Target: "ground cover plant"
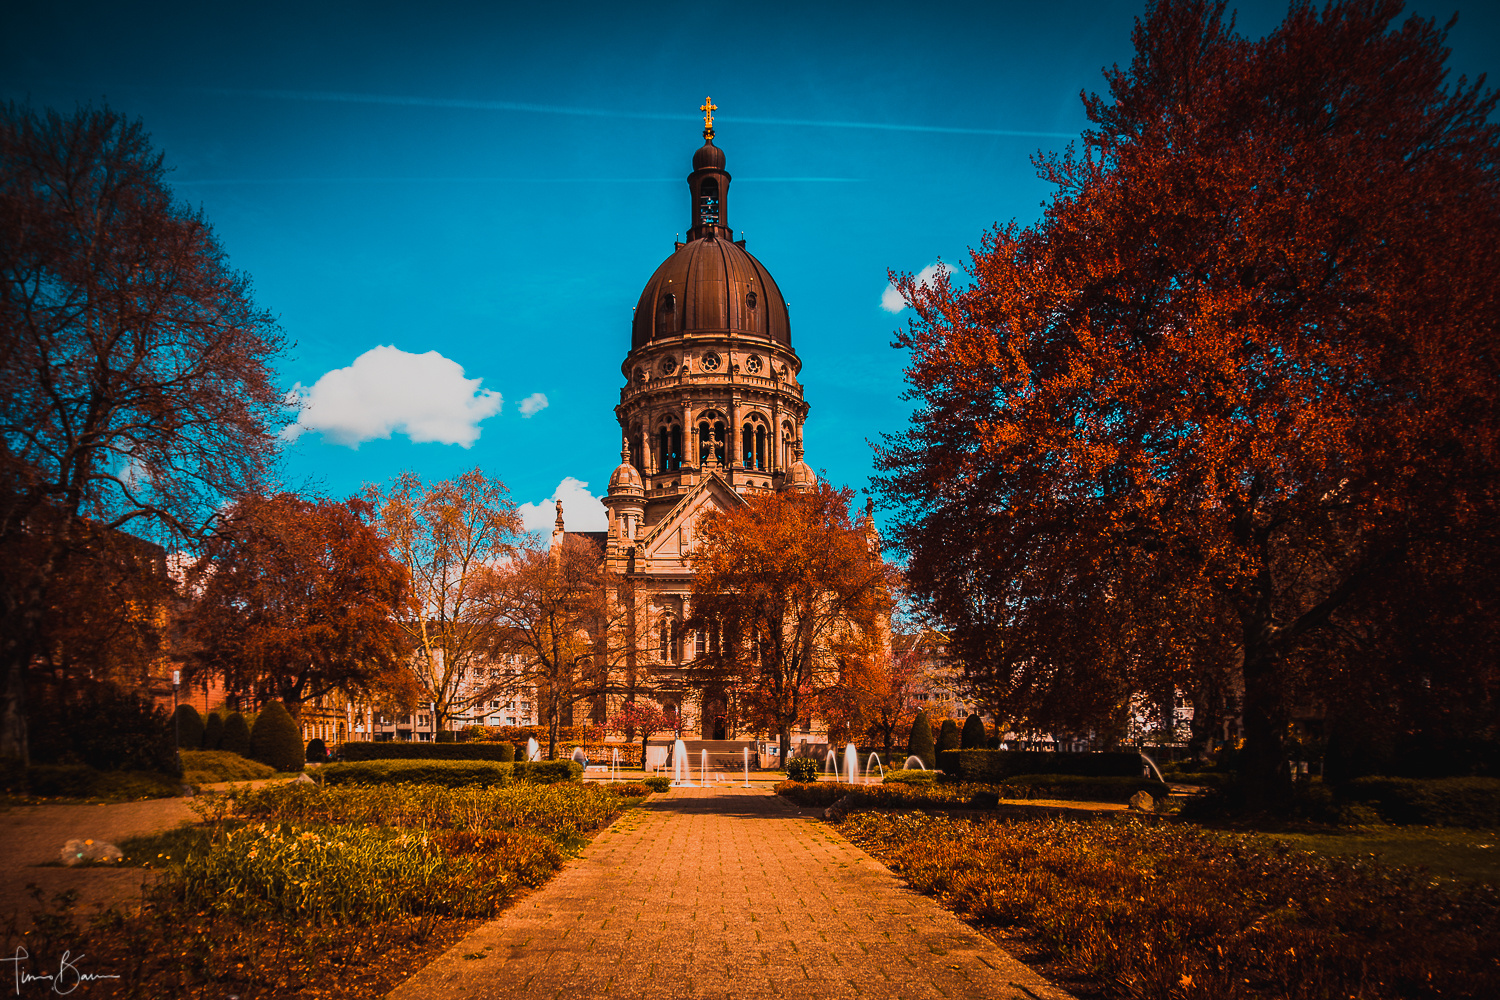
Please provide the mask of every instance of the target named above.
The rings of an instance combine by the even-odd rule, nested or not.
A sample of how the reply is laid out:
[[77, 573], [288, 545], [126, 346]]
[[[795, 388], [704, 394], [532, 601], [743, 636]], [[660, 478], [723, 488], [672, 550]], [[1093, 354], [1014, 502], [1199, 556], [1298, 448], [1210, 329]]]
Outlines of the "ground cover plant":
[[211, 783], [231, 781], [247, 781], [267, 778], [276, 774], [275, 768], [241, 756], [235, 752], [220, 750], [182, 750], [183, 782], [194, 786]]
[[840, 831], [924, 891], [983, 926], [1018, 934], [1031, 955], [1055, 975], [1083, 977], [1110, 997], [1183, 1000], [1261, 997], [1326, 998], [1493, 997], [1500, 988], [1500, 892], [1491, 884], [1436, 885], [1426, 874], [1357, 860], [1323, 858], [1249, 836], [1213, 832], [1185, 824], [1157, 825], [1046, 820], [1010, 822], [870, 811], [853, 813], [840, 823]]
[[31, 798], [124, 801], [171, 797], [180, 794], [180, 782], [174, 777], [154, 771], [122, 770], [100, 770], [83, 764], [37, 764], [17, 773], [24, 775], [24, 785], [16, 784], [15, 788]]
[[1166, 799], [1169, 793], [1167, 785], [1147, 779], [1119, 778], [1084, 778], [1073, 776], [1029, 775], [1010, 783], [992, 784], [912, 780], [903, 776], [884, 784], [848, 784], [840, 782], [801, 783], [796, 781], [779, 782], [775, 787], [777, 793], [805, 807], [825, 807], [848, 796], [847, 807], [902, 808], [936, 806], [966, 806], [978, 796], [997, 796], [1002, 800], [1023, 801], [1048, 800], [1126, 803], [1137, 791], [1146, 790], [1158, 801]]
[[[70, 928], [55, 939], [124, 978], [92, 984], [91, 996], [377, 997], [464, 933], [552, 875], [580, 844], [640, 799], [622, 786], [515, 782], [501, 787], [281, 784], [195, 799], [203, 823], [123, 843], [124, 863], [156, 870], [139, 912], [109, 911], [82, 928], [62, 904], [37, 926]], [[33, 936], [24, 940], [34, 956], [44, 943]]]

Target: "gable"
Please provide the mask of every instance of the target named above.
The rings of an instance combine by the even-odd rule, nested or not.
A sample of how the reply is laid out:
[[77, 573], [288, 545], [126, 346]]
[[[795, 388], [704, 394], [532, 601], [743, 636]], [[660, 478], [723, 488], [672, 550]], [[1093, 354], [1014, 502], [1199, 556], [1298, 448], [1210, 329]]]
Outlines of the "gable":
[[698, 519], [710, 510], [727, 510], [747, 502], [715, 473], [709, 475], [684, 497], [663, 519], [653, 526], [638, 544], [644, 555], [644, 566], [638, 555], [636, 572], [667, 571], [684, 571], [688, 564], [688, 554], [696, 543], [694, 533]]

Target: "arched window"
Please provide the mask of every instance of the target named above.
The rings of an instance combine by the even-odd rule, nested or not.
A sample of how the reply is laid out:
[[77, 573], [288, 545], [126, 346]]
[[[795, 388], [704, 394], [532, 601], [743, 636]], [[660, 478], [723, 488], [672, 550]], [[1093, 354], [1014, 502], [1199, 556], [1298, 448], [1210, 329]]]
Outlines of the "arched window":
[[703, 180], [699, 189], [699, 225], [717, 225], [720, 217], [719, 202], [719, 188], [716, 178], [710, 177]]
[[699, 466], [706, 464], [711, 445], [716, 462], [721, 465], [725, 465], [725, 443], [726, 431], [725, 424], [721, 421], [710, 422], [706, 420], [699, 423]]
[[660, 624], [659, 648], [658, 652], [659, 658], [662, 662], [669, 662], [670, 658], [672, 634], [672, 620], [663, 618]]
[[679, 425], [663, 425], [657, 432], [658, 465], [658, 471], [673, 471], [679, 469], [681, 462], [681, 429]]
[[764, 471], [767, 467], [767, 432], [765, 427], [759, 425], [756, 429], [755, 451], [756, 459], [756, 468]]
[[755, 468], [755, 434], [753, 425], [747, 424], [742, 428], [741, 441], [742, 466], [748, 468]]

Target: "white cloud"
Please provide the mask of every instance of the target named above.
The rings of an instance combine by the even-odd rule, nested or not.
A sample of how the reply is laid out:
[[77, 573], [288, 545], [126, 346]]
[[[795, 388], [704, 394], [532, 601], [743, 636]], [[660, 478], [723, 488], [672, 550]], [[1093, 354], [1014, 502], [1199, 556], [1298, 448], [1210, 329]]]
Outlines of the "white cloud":
[[522, 503], [517, 510], [521, 517], [524, 530], [551, 534], [555, 520], [555, 501], [561, 498], [566, 529], [570, 531], [606, 531], [608, 526], [607, 512], [600, 499], [587, 492], [588, 483], [572, 477], [565, 477], [550, 497], [536, 503]]
[[[893, 314], [901, 312], [908, 304], [902, 294], [893, 284], [888, 282], [886, 287], [881, 296], [880, 305], [883, 310]], [[920, 286], [929, 284], [940, 273], [953, 274], [952, 268], [939, 260], [927, 266], [915, 275], [915, 284]]]
[[282, 438], [293, 441], [308, 431], [319, 431], [327, 442], [356, 448], [363, 441], [391, 437], [393, 432], [405, 433], [414, 443], [436, 442], [470, 447], [480, 436], [479, 422], [499, 412], [504, 401], [499, 392], [479, 388], [482, 378], [466, 379], [462, 366], [435, 351], [415, 355], [390, 346], [378, 346], [357, 357], [351, 366], [329, 371], [308, 388], [298, 383], [288, 395], [288, 405], [303, 407], [297, 422], [283, 429]]
[[519, 403], [518, 408], [523, 418], [528, 418], [549, 406], [548, 398], [542, 392], [535, 392]]

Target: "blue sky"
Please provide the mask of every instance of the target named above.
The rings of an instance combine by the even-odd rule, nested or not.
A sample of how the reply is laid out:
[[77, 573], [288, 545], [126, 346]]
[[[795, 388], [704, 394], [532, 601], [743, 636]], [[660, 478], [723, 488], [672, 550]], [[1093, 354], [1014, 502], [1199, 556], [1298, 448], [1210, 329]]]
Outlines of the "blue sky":
[[[645, 282], [687, 225], [686, 175], [702, 129], [698, 105], [711, 94], [733, 184], [729, 221], [777, 279], [788, 301], [810, 410], [807, 460], [837, 483], [865, 489], [872, 469], [869, 441], [902, 428], [910, 406], [901, 400], [903, 359], [889, 343], [908, 315], [881, 308], [887, 270], [916, 272], [940, 259], [959, 263], [996, 222], [1035, 220], [1048, 193], [1028, 162], [1034, 151], [1060, 149], [1085, 126], [1078, 93], [1102, 88], [1101, 66], [1129, 61], [1131, 25], [1141, 2], [640, 5], [306, 3], [196, 4], [10, 3], [0, 14], [0, 96], [63, 109], [101, 100], [143, 120], [170, 164], [176, 193], [208, 214], [234, 266], [253, 275], [258, 303], [274, 311], [293, 345], [279, 372], [313, 404], [285, 457], [289, 486], [340, 497], [409, 469], [434, 480], [480, 465], [550, 524], [549, 500], [563, 485], [571, 528], [602, 528], [602, 508], [590, 504], [619, 458], [614, 416], [633, 307]], [[1459, 9], [1450, 66], [1472, 76], [1493, 68], [1500, 30], [1494, 3], [1412, 4], [1409, 8], [1442, 21]], [[1241, 30], [1259, 36], [1281, 19], [1284, 3], [1239, 4]]]

